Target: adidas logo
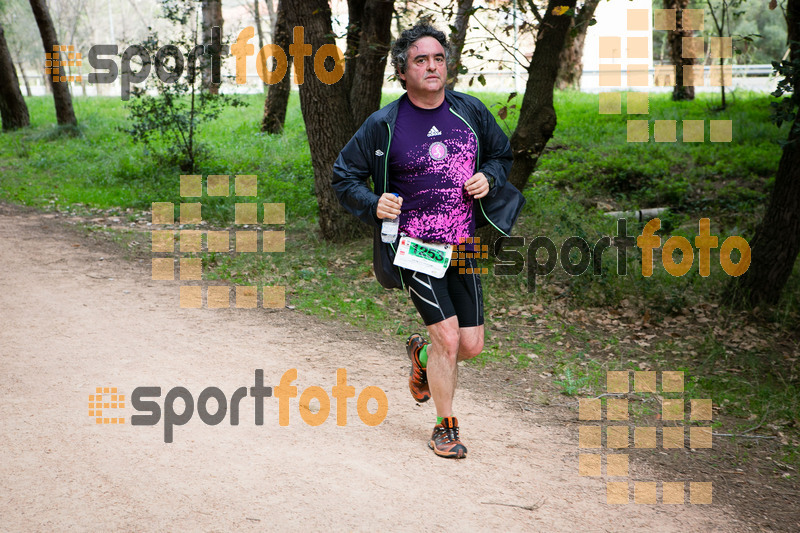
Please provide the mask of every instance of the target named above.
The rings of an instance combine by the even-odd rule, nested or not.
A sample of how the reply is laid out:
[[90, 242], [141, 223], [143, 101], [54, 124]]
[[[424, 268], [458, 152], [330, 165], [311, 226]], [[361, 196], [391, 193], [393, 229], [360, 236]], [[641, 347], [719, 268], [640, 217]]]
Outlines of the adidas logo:
[[375, 155], [378, 156], [383, 156], [384, 154], [385, 153], [378, 149], [375, 151]]
[[427, 134], [428, 137], [432, 137], [434, 136], [441, 135], [442, 132], [434, 125], [429, 131]]

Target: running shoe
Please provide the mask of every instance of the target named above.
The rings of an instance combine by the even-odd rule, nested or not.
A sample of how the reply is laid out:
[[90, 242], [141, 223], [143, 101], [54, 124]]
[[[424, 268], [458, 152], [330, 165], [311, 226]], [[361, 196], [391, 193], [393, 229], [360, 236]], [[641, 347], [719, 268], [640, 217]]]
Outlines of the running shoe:
[[459, 438], [459, 431], [457, 417], [444, 417], [441, 424], [437, 424], [434, 428], [433, 433], [428, 445], [433, 450], [436, 455], [447, 458], [453, 458], [458, 459], [466, 457], [467, 450]]
[[421, 365], [419, 358], [419, 353], [422, 347], [428, 344], [421, 335], [415, 333], [408, 338], [406, 347], [408, 356], [412, 363], [409, 379], [409, 388], [414, 399], [419, 403], [423, 403], [429, 400], [431, 396], [427, 380], [427, 374], [425, 369]]

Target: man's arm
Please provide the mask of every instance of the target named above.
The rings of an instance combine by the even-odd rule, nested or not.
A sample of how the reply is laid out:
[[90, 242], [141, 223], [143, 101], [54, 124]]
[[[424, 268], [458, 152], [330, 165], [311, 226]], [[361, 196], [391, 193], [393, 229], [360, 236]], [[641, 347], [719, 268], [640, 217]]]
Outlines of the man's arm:
[[369, 121], [366, 121], [341, 151], [334, 164], [333, 171], [332, 185], [337, 197], [346, 210], [367, 224], [376, 227], [380, 224], [376, 214], [379, 197], [367, 186], [367, 181], [370, 175], [374, 175], [372, 164], [372, 155], [366, 146], [369, 133]]

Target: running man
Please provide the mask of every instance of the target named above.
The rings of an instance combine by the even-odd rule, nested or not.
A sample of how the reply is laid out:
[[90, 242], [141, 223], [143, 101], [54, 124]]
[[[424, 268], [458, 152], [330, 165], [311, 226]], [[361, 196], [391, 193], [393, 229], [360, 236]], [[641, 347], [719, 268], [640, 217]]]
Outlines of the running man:
[[[468, 451], [460, 439], [458, 423], [453, 410], [453, 399], [457, 383], [457, 362], [478, 356], [484, 347], [483, 296], [475, 258], [466, 258], [466, 265], [448, 267], [441, 257], [449, 257], [453, 247], [474, 238], [476, 228], [489, 223], [507, 235], [524, 203], [521, 193], [505, 182], [513, 159], [508, 139], [484, 104], [472, 96], [445, 90], [449, 49], [445, 34], [422, 21], [401, 34], [391, 49], [392, 64], [406, 94], [370, 116], [340, 153], [333, 170], [333, 186], [341, 203], [348, 211], [375, 228], [373, 252], [374, 269], [378, 280], [385, 288], [405, 288], [427, 328], [429, 343], [419, 333], [410, 336], [405, 346], [412, 365], [408, 384], [414, 399], [421, 403], [433, 398], [438, 418], [428, 445], [438, 456], [463, 459]], [[400, 238], [389, 244], [380, 242], [381, 221], [400, 217]], [[366, 183], [371, 175], [375, 192]]]

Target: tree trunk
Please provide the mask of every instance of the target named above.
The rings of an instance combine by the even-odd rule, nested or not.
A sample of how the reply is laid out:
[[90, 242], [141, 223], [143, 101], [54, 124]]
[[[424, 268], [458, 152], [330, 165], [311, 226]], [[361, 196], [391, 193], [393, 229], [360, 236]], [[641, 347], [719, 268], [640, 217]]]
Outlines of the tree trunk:
[[[49, 54], [53, 53], [53, 47], [59, 44], [53, 23], [46, 5], [46, 0], [30, 0], [31, 7], [39, 29], [45, 52]], [[66, 81], [51, 82], [54, 100], [57, 121], [59, 125], [77, 125], [77, 120], [74, 113], [68, 85]]]
[[[769, 204], [763, 220], [750, 243], [751, 251], [751, 264], [745, 274], [731, 280], [723, 296], [724, 301], [735, 306], [751, 307], [761, 303], [776, 304], [795, 264], [800, 248], [800, 112], [797, 113], [789, 135], [788, 143], [784, 146]], [[788, 0], [786, 12], [788, 39], [791, 44], [791, 61], [796, 65], [800, 60], [800, 9], [800, 0]], [[793, 80], [794, 98], [800, 93], [800, 78], [796, 74]]]
[[589, 24], [593, 17], [600, 0], [587, 0], [578, 12], [567, 34], [566, 41], [559, 58], [559, 71], [556, 84], [558, 89], [579, 88], [582, 74], [582, 58], [585, 40]]
[[352, 80], [349, 99], [353, 114], [354, 124], [359, 125], [375, 111], [379, 109], [388, 53], [391, 39], [391, 21], [394, 0], [369, 0], [366, 4], [362, 21], [359, 48], [355, 64], [355, 73]]
[[674, 101], [693, 100], [695, 95], [694, 86], [684, 86], [684, 78], [683, 74], [684, 66], [690, 66], [694, 65], [694, 58], [682, 58], [682, 41], [683, 37], [692, 37], [693, 30], [684, 30], [682, 27], [682, 11], [688, 7], [689, 0], [664, 0], [663, 4], [665, 9], [676, 9], [676, 31], [668, 31], [668, 42], [670, 59], [672, 64], [676, 66], [675, 84], [672, 98]]
[[[221, 0], [202, 0], [203, 34], [203, 39], [202, 43], [207, 46], [211, 45], [212, 41], [212, 31], [215, 26], [219, 27], [220, 35], [223, 35], [223, 21], [221, 4]], [[220, 83], [214, 83], [212, 77], [213, 61], [208, 54], [201, 55], [202, 86], [211, 94], [218, 94]], [[206, 52], [212, 52], [208, 48]], [[217, 50], [220, 54], [222, 50]]]
[[352, 86], [356, 70], [357, 57], [358, 55], [362, 20], [366, 4], [366, 0], [348, 0], [348, 20], [346, 44], [345, 57], [345, 73], [342, 82], [349, 91]]
[[312, 55], [305, 57], [302, 67], [304, 71], [303, 82], [300, 86], [300, 100], [311, 154], [319, 212], [319, 223], [322, 236], [325, 240], [342, 242], [366, 234], [365, 229], [355, 217], [350, 216], [338, 202], [331, 185], [333, 164], [339, 152], [355, 131], [346, 86], [340, 83], [324, 84], [314, 73], [313, 55], [323, 44], [334, 44], [331, 20], [331, 12], [328, 0], [305, 0], [301, 2], [287, 2], [286, 6], [288, 27], [303, 26], [305, 30], [305, 42], [310, 44]]
[[290, 43], [292, 38], [287, 23], [286, 0], [279, 0], [275, 28], [272, 42], [287, 52], [287, 59], [288, 65], [286, 74], [282, 80], [270, 86], [265, 101], [264, 112], [261, 125], [261, 131], [272, 134], [282, 133], [284, 126], [288, 102], [291, 91], [291, 76], [293, 56], [288, 53]]
[[448, 65], [447, 88], [453, 90], [457, 81], [458, 76], [461, 65], [461, 56], [469, 23], [469, 19], [473, 12], [473, 0], [458, 0], [458, 8], [454, 24], [455, 31], [452, 31], [450, 37], [450, 45], [451, 49], [450, 62]]
[[514, 160], [508, 180], [521, 191], [524, 189], [533, 170], [547, 143], [552, 136], [557, 122], [555, 110], [553, 106], [553, 93], [559, 66], [560, 53], [565, 44], [565, 38], [571, 23], [571, 18], [567, 15], [554, 15], [553, 10], [560, 6], [565, 6], [569, 9], [575, 8], [576, 0], [550, 0], [538, 33], [534, 52], [528, 69], [528, 78], [517, 127], [510, 139]]
[[0, 24], [0, 115], [3, 132], [28, 126], [30, 122], [29, 113], [20, 89], [18, 80], [5, 38], [2, 24]]

